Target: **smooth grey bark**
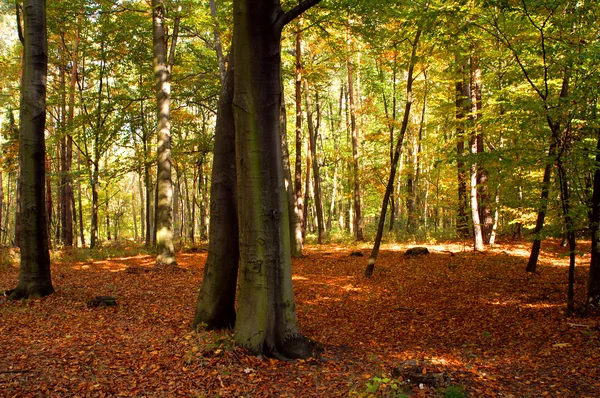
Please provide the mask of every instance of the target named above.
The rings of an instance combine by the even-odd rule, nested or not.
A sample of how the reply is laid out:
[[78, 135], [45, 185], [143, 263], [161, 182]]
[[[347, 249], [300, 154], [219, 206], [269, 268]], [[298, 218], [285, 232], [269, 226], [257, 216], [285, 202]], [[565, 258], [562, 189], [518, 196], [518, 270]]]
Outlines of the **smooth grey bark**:
[[23, 79], [21, 98], [19, 149], [20, 177], [21, 192], [20, 199], [20, 234], [21, 262], [18, 282], [9, 299], [36, 298], [54, 293], [51, 277], [47, 227], [46, 223], [44, 186], [45, 176], [45, 149], [46, 89], [48, 55], [46, 25], [46, 0], [24, 0], [23, 5], [24, 35]]
[[236, 155], [240, 251], [240, 260], [238, 309], [234, 337], [239, 344], [258, 354], [264, 353], [281, 358], [304, 358], [313, 354], [311, 346], [298, 329], [291, 277], [291, 257], [289, 239], [289, 217], [285, 193], [280, 134], [281, 72], [280, 40], [283, 27], [310, 6], [316, 4], [320, 0], [307, 0], [288, 12], [283, 12], [278, 1], [266, 0], [236, 0], [234, 4], [234, 92], [233, 102], [236, 136]]
[[215, 132], [214, 155], [210, 193], [210, 213], [208, 255], [204, 270], [204, 274], [198, 298], [193, 324], [194, 328], [202, 324], [211, 329], [234, 327], [236, 315], [235, 308], [236, 284], [238, 271], [239, 251], [237, 201], [235, 135], [235, 129], [233, 113], [233, 95], [234, 79], [233, 66], [230, 62], [221, 91], [219, 102]]
[[156, 261], [157, 266], [175, 266], [176, 262], [174, 250], [172, 218], [173, 206], [173, 186], [171, 178], [171, 137], [170, 104], [171, 71], [173, 63], [173, 56], [177, 38], [178, 18], [176, 22], [171, 47], [171, 54], [167, 63], [165, 30], [164, 25], [165, 13], [163, 0], [152, 0], [153, 16], [153, 35], [154, 65], [156, 84], [157, 114], [157, 199], [155, 205], [155, 223], [157, 256]]

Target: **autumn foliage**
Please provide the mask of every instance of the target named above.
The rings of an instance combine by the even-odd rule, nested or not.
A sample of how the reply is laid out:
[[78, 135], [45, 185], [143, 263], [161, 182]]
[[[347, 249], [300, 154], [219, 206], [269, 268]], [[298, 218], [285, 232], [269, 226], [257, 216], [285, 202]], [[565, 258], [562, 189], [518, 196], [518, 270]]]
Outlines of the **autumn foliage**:
[[[0, 391], [2, 396], [259, 396], [384, 396], [397, 390], [409, 396], [442, 396], [449, 391], [465, 391], [470, 397], [545, 396], [595, 397], [600, 389], [600, 318], [592, 311], [585, 316], [564, 316], [568, 261], [559, 245], [547, 245], [537, 275], [524, 273], [529, 245], [502, 244], [482, 255], [458, 244], [429, 245], [430, 255], [411, 257], [402, 255], [408, 246], [383, 246], [373, 278], [363, 278], [366, 257], [349, 256], [356, 249], [368, 254], [368, 247], [319, 246], [306, 249], [307, 257], [293, 260], [293, 277], [300, 328], [305, 335], [324, 344], [322, 356], [305, 361], [285, 362], [252, 356], [234, 346], [230, 333], [189, 330], [206, 255], [205, 251], [177, 253], [179, 269], [154, 270], [154, 256], [137, 255], [137, 248], [123, 248], [118, 256], [105, 259], [81, 259], [81, 253], [54, 253], [52, 274], [56, 293], [41, 300], [3, 302], [0, 306]], [[17, 265], [0, 264], [0, 290], [11, 288], [18, 276]], [[577, 302], [584, 303], [587, 271], [583, 266], [577, 269]], [[115, 296], [117, 306], [91, 308], [86, 304], [97, 295]], [[427, 384], [428, 374], [441, 376], [435, 383]], [[410, 380], [407, 370], [420, 372]]]

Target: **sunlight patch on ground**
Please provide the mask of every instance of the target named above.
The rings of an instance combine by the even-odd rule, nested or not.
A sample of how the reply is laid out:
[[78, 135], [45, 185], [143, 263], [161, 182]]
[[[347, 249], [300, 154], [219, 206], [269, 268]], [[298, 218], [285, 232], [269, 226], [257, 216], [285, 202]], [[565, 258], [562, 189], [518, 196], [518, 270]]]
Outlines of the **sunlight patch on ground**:
[[503, 307], [508, 307], [513, 306], [521, 308], [536, 309], [543, 309], [556, 308], [560, 306], [554, 302], [554, 304], [542, 303], [527, 303], [520, 300], [514, 300], [516, 299], [508, 300], [494, 300], [496, 301], [484, 300], [483, 299], [479, 301], [488, 305]]

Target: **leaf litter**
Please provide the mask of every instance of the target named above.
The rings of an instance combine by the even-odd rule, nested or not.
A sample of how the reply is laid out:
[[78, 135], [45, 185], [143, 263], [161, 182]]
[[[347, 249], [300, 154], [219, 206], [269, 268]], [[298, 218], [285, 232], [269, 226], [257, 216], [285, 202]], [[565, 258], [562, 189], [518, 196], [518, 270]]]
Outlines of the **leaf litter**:
[[[96, 397], [119, 396], [177, 397], [182, 396], [292, 396], [384, 396], [398, 387], [408, 396], [443, 396], [443, 388], [458, 386], [471, 396], [502, 397], [543, 396], [596, 397], [600, 390], [600, 317], [594, 311], [586, 317], [565, 317], [565, 304], [568, 261], [556, 241], [547, 243], [537, 274], [525, 274], [528, 244], [511, 242], [477, 254], [458, 244], [428, 245], [431, 255], [405, 257], [406, 245], [383, 245], [372, 279], [362, 277], [369, 248], [326, 245], [307, 247], [304, 259], [293, 259], [293, 278], [299, 323], [304, 335], [325, 345], [321, 357], [303, 361], [287, 362], [251, 356], [235, 345], [230, 331], [190, 330], [206, 252], [178, 253], [179, 272], [152, 271], [153, 257], [140, 254], [103, 260], [70, 261], [67, 256], [51, 264], [56, 294], [39, 300], [1, 303], [0, 307], [0, 390], [5, 397], [67, 396]], [[589, 257], [581, 257], [576, 275], [577, 302], [584, 303]], [[0, 267], [0, 289], [10, 289], [17, 281], [18, 267], [5, 265]], [[117, 306], [91, 308], [86, 304], [96, 296], [115, 296]], [[364, 257], [349, 255], [357, 251], [365, 253]]]

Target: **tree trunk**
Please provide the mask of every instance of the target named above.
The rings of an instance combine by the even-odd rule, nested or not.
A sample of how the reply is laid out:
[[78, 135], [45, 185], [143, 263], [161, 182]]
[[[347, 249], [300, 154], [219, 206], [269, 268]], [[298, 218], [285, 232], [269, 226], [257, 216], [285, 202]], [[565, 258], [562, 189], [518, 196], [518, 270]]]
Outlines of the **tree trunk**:
[[312, 224], [309, 212], [311, 208], [310, 198], [311, 198], [312, 175], [311, 174], [312, 161], [311, 150], [311, 142], [309, 137], [306, 142], [306, 173], [304, 194], [303, 207], [303, 236], [306, 236], [307, 231], [311, 231]]
[[209, 0], [211, 15], [214, 25], [214, 30], [213, 32], [215, 40], [215, 50], [217, 57], [219, 68], [219, 72], [221, 84], [222, 85], [224, 84], [225, 78], [226, 69], [225, 65], [225, 61], [222, 48], [220, 29], [219, 25], [216, 5], [214, 0]]
[[[73, 139], [71, 133], [67, 134], [66, 151], [66, 158], [65, 171], [66, 175], [65, 182], [65, 201], [67, 209], [65, 211], [63, 227], [63, 243], [67, 246], [72, 246], [74, 238], [73, 225], [77, 223], [74, 222], [76, 218], [75, 205], [73, 187], [73, 180], [71, 175], [73, 159]], [[74, 43], [72, 52], [69, 97], [68, 103], [69, 107], [67, 118], [67, 125], [70, 133], [76, 128], [73, 124], [74, 120], [75, 104], [75, 93], [77, 81], [79, 53], [80, 34], [79, 23], [75, 35]]]
[[475, 57], [471, 57], [470, 89], [471, 107], [470, 119], [472, 122], [473, 131], [471, 132], [470, 143], [470, 147], [473, 158], [470, 169], [470, 198], [473, 229], [474, 251], [484, 251], [482, 228], [479, 212], [478, 184], [478, 163], [475, 159], [478, 152], [478, 137], [480, 128], [479, 124], [479, 102], [477, 97], [478, 87], [481, 78], [480, 74], [481, 72], [476, 63]]
[[288, 209], [286, 205], [280, 136], [281, 70], [280, 43], [282, 27], [318, 0], [307, 0], [287, 13], [283, 13], [278, 2], [267, 0], [239, 0], [234, 2], [234, 87], [234, 107], [236, 138], [236, 155], [239, 223], [240, 227], [240, 268], [238, 310], [234, 336], [237, 342], [255, 353], [266, 353], [276, 357], [293, 358], [304, 358], [313, 354], [310, 345], [298, 330], [292, 284]]
[[238, 272], [239, 250], [236, 175], [235, 130], [233, 112], [233, 98], [234, 80], [233, 65], [230, 61], [220, 96], [215, 131], [214, 155], [210, 193], [210, 213], [208, 255], [205, 266], [201, 289], [199, 294], [193, 324], [195, 328], [202, 323], [210, 329], [216, 329], [234, 326], [236, 317], [235, 308], [236, 282]]
[[16, 185], [16, 191], [15, 214], [15, 232], [14, 247], [19, 249], [21, 238], [20, 240], [21, 234], [21, 219], [20, 215], [21, 211], [21, 191], [22, 193], [21, 184], [21, 173], [20, 169], [17, 176]]
[[316, 209], [318, 234], [317, 240], [319, 244], [322, 244], [324, 240], [324, 221], [321, 188], [321, 183], [317, 153], [317, 139], [320, 122], [320, 113], [318, 99], [318, 92], [316, 96], [317, 118], [318, 121], [316, 125], [313, 121], [312, 110], [312, 106], [310, 98], [310, 86], [307, 80], [305, 80], [305, 99], [307, 115], [307, 119], [309, 130], [309, 135], [311, 151], [310, 152], [312, 160], [312, 166], [314, 181], [314, 197]]
[[354, 189], [353, 197], [354, 213], [354, 229], [356, 241], [364, 241], [363, 230], [363, 219], [361, 205], [361, 192], [359, 170], [359, 132], [356, 118], [355, 95], [354, 90], [353, 67], [351, 56], [351, 43], [350, 28], [348, 24], [346, 35], [347, 54], [348, 88], [350, 112], [352, 139], [353, 167], [353, 175], [354, 179], [353, 183]]
[[[80, 178], [77, 179], [78, 201], [79, 227], [80, 240], [83, 248], [86, 244], [85, 241], [85, 237], [83, 223], [82, 195], [81, 180]], [[81, 153], [78, 149], [77, 153], [78, 169], [78, 176], [81, 172]]]
[[296, 34], [296, 54], [295, 77], [295, 90], [296, 120], [295, 161], [294, 184], [295, 201], [296, 213], [299, 219], [301, 229], [302, 239], [304, 242], [306, 227], [305, 212], [302, 191], [302, 100], [301, 96], [302, 82], [302, 38], [301, 34], [302, 20], [301, 17], [298, 21], [298, 30]]
[[294, 192], [294, 187], [292, 181], [287, 138], [287, 122], [285, 101], [283, 95], [283, 90], [282, 88], [281, 113], [281, 135], [281, 139], [285, 185], [287, 193], [287, 200], [290, 218], [290, 233], [291, 257], [298, 258], [302, 257], [303, 243], [301, 219], [296, 203]]
[[21, 258], [19, 277], [17, 286], [10, 296], [10, 299], [33, 298], [45, 296], [54, 292], [51, 280], [48, 239], [44, 201], [45, 161], [45, 136], [47, 61], [46, 4], [44, 0], [23, 0], [24, 36], [23, 79], [21, 100], [19, 147], [20, 178], [21, 182], [20, 236]]
[[50, 249], [52, 242], [51, 238], [52, 236], [52, 223], [53, 205], [52, 196], [51, 171], [51, 166], [50, 161], [47, 154], [46, 155], [45, 165], [46, 177], [45, 185], [46, 191], [45, 200], [46, 212], [46, 219], [48, 239], [48, 246]]
[[571, 314], [575, 311], [574, 300], [575, 267], [576, 257], [576, 232], [571, 212], [570, 183], [565, 165], [563, 161], [563, 155], [566, 159], [566, 154], [569, 150], [568, 137], [564, 142], [563, 152], [557, 158], [559, 178], [559, 182], [561, 191], [561, 201], [563, 212], [569, 251], [568, 291], [567, 294], [567, 315]]
[[98, 222], [99, 180], [99, 170], [98, 161], [94, 160], [92, 163], [92, 174], [91, 178], [92, 198], [92, 209], [90, 231], [90, 248], [93, 249], [97, 247], [98, 241]]
[[[493, 218], [490, 206], [490, 195], [487, 184], [488, 180], [488, 173], [481, 161], [477, 162], [477, 197], [479, 217], [481, 224], [482, 239], [484, 244], [489, 244], [493, 227]], [[473, 111], [476, 115], [476, 123], [480, 123], [475, 126], [476, 132], [476, 138], [477, 154], [484, 154], [484, 137], [480, 120], [482, 115], [481, 111], [482, 107], [482, 81], [478, 55], [474, 54], [471, 58], [471, 79], [471, 91], [472, 107]]]
[[456, 119], [457, 123], [456, 134], [457, 144], [456, 148], [457, 156], [458, 186], [458, 207], [456, 231], [459, 238], [464, 239], [469, 236], [468, 218], [466, 209], [467, 203], [467, 183], [465, 163], [464, 159], [465, 153], [465, 134], [464, 125], [466, 104], [469, 97], [469, 88], [465, 81], [465, 76], [464, 67], [460, 66], [460, 76], [456, 82]]
[[593, 183], [593, 189], [591, 207], [589, 214], [591, 237], [591, 255], [589, 276], [588, 283], [588, 303], [596, 306], [600, 305], [600, 129], [596, 129], [597, 141]]
[[3, 183], [2, 179], [3, 175], [2, 171], [0, 169], [0, 243], [1, 245], [3, 234], [4, 236], [3, 227], [2, 229], [3, 223], [3, 218], [4, 212], [3, 214], [4, 198]]
[[105, 217], [106, 223], [107, 239], [108, 241], [112, 240], [111, 233], [110, 211], [109, 203], [108, 192], [107, 193], [107, 197], [105, 205]]
[[[171, 176], [171, 134], [170, 111], [170, 90], [172, 59], [167, 65], [166, 50], [166, 43], [164, 23], [164, 5], [163, 0], [152, 0], [153, 16], [153, 35], [154, 61], [156, 84], [157, 112], [157, 198], [155, 205], [155, 221], [157, 258], [156, 259], [157, 266], [176, 266], [176, 261], [174, 251], [172, 222], [173, 198], [173, 190]], [[176, 23], [171, 46], [171, 52], [175, 48], [177, 36], [177, 23]]]
[[[560, 154], [557, 155], [558, 145], [561, 140], [561, 125], [560, 121], [553, 120], [549, 112], [548, 106], [546, 103], [546, 119], [549, 127], [552, 134], [551, 141], [548, 152], [548, 157], [543, 176], [541, 196], [540, 206], [534, 231], [534, 241], [526, 269], [526, 272], [536, 272], [537, 263], [541, 247], [541, 232], [543, 228], [548, 202], [553, 165], [559, 161]], [[567, 69], [563, 78], [561, 91], [559, 97], [561, 101], [565, 101], [569, 94], [569, 72]]]
[[370, 278], [373, 273], [381, 242], [385, 225], [385, 218], [389, 200], [394, 188], [394, 183], [397, 165], [402, 153], [404, 139], [408, 125], [410, 113], [413, 101], [413, 93], [412, 89], [414, 69], [417, 58], [417, 51], [422, 29], [418, 28], [413, 42], [411, 56], [409, 63], [407, 81], [405, 108], [402, 123], [391, 164], [390, 174], [384, 197], [379, 220], [378, 227], [373, 249], [369, 259], [368, 264], [365, 270], [365, 277]]

